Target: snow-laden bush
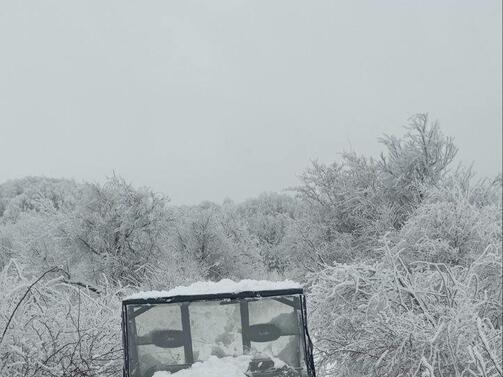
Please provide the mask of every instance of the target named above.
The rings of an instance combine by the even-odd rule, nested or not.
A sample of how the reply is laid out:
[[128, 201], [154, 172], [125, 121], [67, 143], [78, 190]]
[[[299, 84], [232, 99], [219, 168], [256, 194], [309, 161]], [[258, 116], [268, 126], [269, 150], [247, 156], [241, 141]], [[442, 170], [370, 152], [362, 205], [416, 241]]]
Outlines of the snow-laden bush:
[[49, 209], [60, 211], [68, 211], [74, 208], [82, 194], [83, 186], [78, 184], [71, 180], [40, 177], [26, 177], [20, 179], [8, 181], [4, 183], [0, 184], [0, 223], [12, 223], [16, 222], [21, 214], [29, 212], [35, 213], [40, 212], [45, 212]]
[[339, 264], [326, 268], [310, 277], [311, 289], [310, 299], [312, 329], [317, 349], [321, 375], [340, 376], [502, 376], [502, 333], [501, 320], [502, 264], [501, 253], [494, 247], [488, 247], [486, 251], [468, 266], [449, 266], [445, 264], [418, 262], [407, 266], [400, 256], [400, 250], [385, 248], [383, 260], [372, 265], [363, 263], [351, 265]]
[[379, 140], [386, 146], [386, 153], [381, 154], [381, 159], [379, 165], [383, 174], [382, 178], [388, 199], [395, 204], [401, 223], [407, 219], [410, 212], [422, 201], [424, 185], [436, 185], [448, 173], [448, 167], [456, 156], [458, 150], [453, 142], [453, 138], [444, 136], [437, 121], [430, 121], [428, 113], [420, 113], [411, 117], [406, 128], [408, 132], [401, 138], [391, 135], [386, 135]]
[[202, 278], [212, 280], [219, 280], [224, 278], [241, 279], [266, 269], [258, 252], [257, 243], [248, 230], [243, 220], [237, 215], [235, 207], [221, 206], [208, 202], [196, 206], [179, 208], [174, 211], [176, 220], [168, 238], [169, 246], [171, 252], [191, 258], [199, 266]]
[[[288, 229], [295, 219], [299, 204], [297, 200], [284, 194], [264, 193], [253, 199], [249, 199], [242, 203], [234, 206], [230, 203], [224, 204], [224, 209], [233, 214], [233, 218], [242, 219], [256, 246], [265, 266], [268, 271], [276, 271], [282, 273], [287, 269], [291, 258], [291, 254], [283, 252], [281, 245], [285, 238]], [[234, 211], [229, 211], [233, 207], [237, 209]]]
[[437, 187], [431, 187], [424, 190], [425, 198], [421, 206], [416, 209], [397, 236], [406, 260], [418, 260], [442, 263], [468, 265], [480, 256], [489, 245], [494, 245], [501, 250], [502, 236], [502, 185], [497, 181], [483, 181], [472, 183], [470, 177], [465, 174], [455, 174]]
[[[448, 173], [448, 166], [456, 155], [457, 149], [450, 138], [443, 135], [437, 123], [430, 123], [427, 114], [417, 114], [410, 119], [406, 134], [402, 137], [386, 136], [380, 140], [386, 149], [379, 160], [353, 153], [343, 153], [338, 161], [328, 164], [314, 162], [300, 177], [302, 184], [294, 189], [306, 210], [304, 217], [299, 221], [307, 220], [310, 228], [315, 230], [316, 237], [309, 236], [309, 249], [316, 250], [314, 255], [319, 256], [328, 263], [345, 261], [350, 262], [362, 260], [377, 260], [380, 256], [376, 251], [379, 239], [389, 232], [399, 231], [413, 213], [421, 204], [425, 196], [425, 190], [440, 185]], [[312, 263], [311, 250], [307, 254], [306, 264]], [[342, 237], [346, 246], [342, 248], [339, 241]], [[306, 236], [299, 240], [305, 244]], [[350, 239], [351, 245], [346, 244]]]
[[54, 268], [37, 277], [30, 277], [16, 262], [12, 261], [0, 273], [0, 368], [0, 375], [12, 377], [65, 377], [118, 376], [122, 367], [122, 349], [120, 333], [120, 303], [117, 290], [110, 290], [106, 287], [100, 288], [99, 294], [90, 289], [66, 281], [66, 276], [61, 270]]
[[69, 241], [66, 249], [77, 255], [91, 255], [96, 260], [94, 280], [98, 280], [104, 273], [110, 281], [120, 284], [130, 284], [139, 286], [144, 278], [149, 265], [154, 264], [161, 251], [162, 235], [172, 218], [166, 206], [169, 199], [146, 188], [135, 188], [120, 177], [114, 176], [106, 181], [104, 185], [96, 184], [87, 184], [83, 194], [74, 211], [68, 215], [68, 222], [61, 230]]

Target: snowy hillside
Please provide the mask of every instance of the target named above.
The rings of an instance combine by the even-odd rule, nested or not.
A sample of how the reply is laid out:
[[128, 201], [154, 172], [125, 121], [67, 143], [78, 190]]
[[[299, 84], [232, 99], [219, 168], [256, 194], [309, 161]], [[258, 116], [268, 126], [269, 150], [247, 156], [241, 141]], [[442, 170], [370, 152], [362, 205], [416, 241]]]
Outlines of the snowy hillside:
[[[345, 152], [332, 164], [313, 162], [300, 176], [298, 186], [286, 193], [269, 193], [238, 203], [228, 200], [221, 204], [207, 202], [191, 206], [173, 206], [165, 196], [147, 188], [136, 188], [117, 175], [102, 183], [78, 183], [71, 180], [32, 177], [0, 183], [0, 377], [120, 377], [124, 360], [121, 330], [121, 307], [123, 299], [277, 289], [302, 288], [306, 294], [309, 331], [315, 342], [316, 369], [320, 377], [424, 376], [502, 377], [502, 176], [476, 179], [473, 170], [452, 165], [458, 147], [424, 114], [416, 115], [402, 135], [382, 137], [383, 155], [374, 157]], [[211, 312], [226, 314], [233, 321], [193, 320], [195, 361], [207, 359], [173, 375], [177, 377], [240, 377], [248, 363], [245, 356], [226, 358], [244, 347], [239, 310], [229, 305], [218, 305]], [[184, 348], [180, 325], [170, 325], [180, 318], [179, 306], [172, 316], [167, 309], [162, 332], [149, 320], [163, 311], [156, 309], [134, 312], [146, 319], [138, 335], [146, 358], [156, 356], [179, 358]], [[289, 356], [299, 334], [283, 325], [297, 304], [290, 298], [267, 305], [285, 305], [274, 316], [264, 309], [254, 325], [278, 341], [273, 353]], [[201, 319], [211, 314], [207, 308], [197, 309]], [[155, 343], [166, 345], [179, 348], [156, 349]], [[268, 352], [265, 342], [259, 351]]]

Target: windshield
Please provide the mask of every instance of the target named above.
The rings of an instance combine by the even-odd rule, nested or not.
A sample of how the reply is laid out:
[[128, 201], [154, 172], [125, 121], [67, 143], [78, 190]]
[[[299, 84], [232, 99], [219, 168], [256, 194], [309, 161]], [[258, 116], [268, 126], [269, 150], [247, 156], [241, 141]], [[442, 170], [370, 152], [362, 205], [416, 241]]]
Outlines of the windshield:
[[[303, 330], [299, 296], [292, 295], [255, 299], [199, 301], [167, 304], [127, 305], [127, 322], [129, 369], [130, 377], [150, 377], [157, 371], [168, 371], [172, 373], [191, 366], [195, 362], [205, 362], [212, 357], [223, 358], [250, 355], [252, 360], [249, 370], [260, 369], [288, 368], [296, 371], [298, 376], [306, 376], [304, 358]], [[253, 366], [254, 361], [259, 364]]]

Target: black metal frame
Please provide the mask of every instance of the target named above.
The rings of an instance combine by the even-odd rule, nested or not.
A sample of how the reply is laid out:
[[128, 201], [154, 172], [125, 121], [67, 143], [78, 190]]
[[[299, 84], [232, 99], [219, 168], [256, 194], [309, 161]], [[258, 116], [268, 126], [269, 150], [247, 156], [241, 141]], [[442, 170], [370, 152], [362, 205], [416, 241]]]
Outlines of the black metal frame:
[[[306, 302], [303, 289], [299, 288], [293, 289], [270, 290], [264, 291], [250, 291], [235, 293], [207, 294], [197, 295], [187, 295], [139, 299], [127, 299], [122, 301], [122, 331], [124, 358], [123, 377], [135, 377], [130, 375], [129, 364], [129, 342], [128, 335], [129, 331], [135, 331], [135, 329], [128, 329], [128, 305], [149, 305], [162, 304], [185, 303], [200, 301], [220, 301], [224, 300], [235, 301], [240, 301], [241, 311], [242, 330], [244, 335], [249, 324], [248, 301], [255, 299], [294, 295], [299, 295], [300, 299], [300, 309], [302, 324], [303, 324], [300, 336], [303, 343], [304, 358], [306, 365], [309, 377], [316, 377], [313, 356], [313, 347], [309, 334], [307, 324], [307, 313]], [[190, 320], [188, 314], [188, 305], [181, 305], [182, 315], [182, 326], [183, 330], [190, 331]], [[192, 344], [185, 344], [184, 347], [185, 356], [192, 365], [193, 362], [193, 355]], [[245, 353], [252, 346], [243, 334], [243, 348]]]

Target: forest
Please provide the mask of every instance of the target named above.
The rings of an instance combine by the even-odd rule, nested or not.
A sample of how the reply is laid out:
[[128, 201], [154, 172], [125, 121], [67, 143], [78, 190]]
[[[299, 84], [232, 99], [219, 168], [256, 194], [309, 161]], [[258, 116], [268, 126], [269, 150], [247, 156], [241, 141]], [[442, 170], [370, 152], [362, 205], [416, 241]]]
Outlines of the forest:
[[304, 285], [307, 296], [310, 331], [314, 342], [317, 371], [320, 377], [420, 376], [425, 377], [502, 376], [502, 175], [480, 178], [472, 168], [455, 163], [458, 149], [453, 138], [443, 134], [439, 125], [424, 113], [413, 116], [400, 135], [382, 135], [382, 154], [376, 157], [345, 151], [334, 163], [311, 162], [299, 175], [298, 185], [278, 193], [269, 192], [238, 203], [226, 199], [223, 203], [204, 202], [197, 205], [172, 205], [168, 196], [144, 187], [136, 187], [116, 174], [99, 183], [40, 177], [27, 177], [0, 183], [0, 376], [61, 377], [121, 376], [123, 359], [120, 321], [121, 299], [140, 290], [167, 289], [201, 280], [239, 279], [296, 280]]

